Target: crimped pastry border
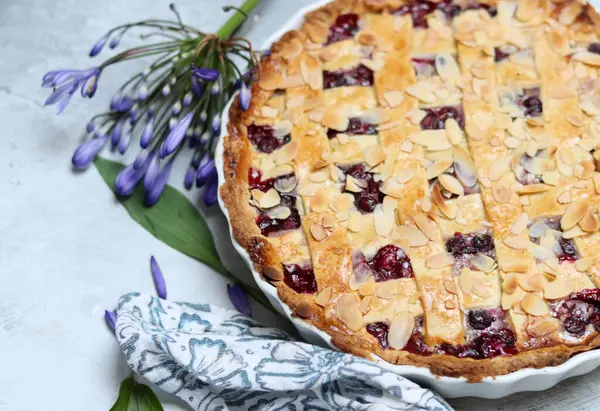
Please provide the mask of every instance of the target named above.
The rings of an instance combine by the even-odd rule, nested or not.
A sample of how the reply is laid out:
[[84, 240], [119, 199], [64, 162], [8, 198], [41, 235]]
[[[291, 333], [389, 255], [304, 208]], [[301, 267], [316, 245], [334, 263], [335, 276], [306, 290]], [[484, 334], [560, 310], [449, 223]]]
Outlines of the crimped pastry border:
[[[367, 358], [373, 354], [393, 364], [427, 367], [433, 374], [450, 377], [464, 377], [470, 382], [478, 382], [484, 378], [504, 375], [526, 368], [540, 368], [560, 365], [578, 353], [600, 347], [600, 335], [591, 338], [583, 345], [571, 346], [563, 344], [520, 352], [514, 355], [479, 360], [440, 355], [423, 356], [396, 350], [383, 350], [375, 343], [352, 333], [339, 331], [346, 328], [339, 322], [333, 324], [323, 316], [323, 309], [312, 301], [307, 307], [307, 300], [280, 281], [274, 281], [262, 274], [265, 267], [281, 265], [278, 253], [262, 234], [254, 221], [255, 215], [249, 203], [248, 172], [252, 162], [252, 151], [245, 133], [245, 126], [251, 122], [250, 113], [264, 105], [272, 93], [261, 89], [256, 82], [252, 88], [251, 108], [245, 113], [240, 107], [238, 95], [230, 107], [227, 131], [223, 143], [224, 182], [220, 188], [220, 195], [228, 212], [233, 237], [249, 254], [255, 270], [268, 282], [277, 288], [279, 298], [294, 312], [297, 317], [330, 335], [332, 344], [344, 351]], [[271, 48], [271, 54], [261, 61], [261, 72], [277, 71], [279, 66], [285, 63], [280, 53], [285, 44], [300, 36], [304, 37], [303, 31], [307, 23], [313, 20], [333, 20], [343, 11], [351, 9], [359, 15], [367, 11], [377, 11], [401, 6], [405, 0], [335, 0], [305, 15], [304, 25], [298, 30], [287, 31]], [[586, 5], [586, 11], [591, 20], [600, 26], [600, 15], [592, 6]], [[301, 316], [297, 315], [300, 306]]]

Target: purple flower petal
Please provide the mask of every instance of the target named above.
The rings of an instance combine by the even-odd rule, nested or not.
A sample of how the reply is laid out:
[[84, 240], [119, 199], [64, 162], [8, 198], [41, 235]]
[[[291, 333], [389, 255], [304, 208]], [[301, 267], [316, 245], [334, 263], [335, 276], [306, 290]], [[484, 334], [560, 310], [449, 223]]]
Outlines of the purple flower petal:
[[250, 105], [251, 94], [250, 91], [245, 82], [242, 82], [242, 84], [240, 92], [240, 105], [243, 111], [247, 111], [249, 109]]
[[97, 75], [93, 75], [87, 79], [83, 83], [81, 87], [81, 93], [82, 97], [86, 97], [91, 98], [93, 97], [97, 89], [98, 76]]
[[122, 30], [121, 32], [112, 37], [109, 43], [109, 48], [113, 49], [117, 47], [119, 45], [122, 38], [126, 30]]
[[196, 169], [191, 165], [190, 165], [187, 170], [185, 175], [184, 182], [184, 187], [188, 190], [192, 188], [196, 174]]
[[95, 127], [93, 123], [93, 122], [90, 121], [87, 125], [86, 127], [86, 131], [89, 133], [92, 133], [94, 131]]
[[209, 161], [205, 163], [200, 165], [197, 172], [196, 179], [196, 186], [201, 187], [209, 181], [216, 178], [217, 174], [214, 160], [210, 159]]
[[214, 205], [217, 201], [218, 189], [218, 182], [216, 178], [208, 182], [204, 190], [203, 197], [204, 203], [208, 206]]
[[115, 183], [115, 190], [117, 195], [124, 196], [128, 196], [132, 194], [136, 186], [141, 179], [145, 173], [148, 166], [149, 160], [147, 159], [143, 165], [139, 168], [135, 168], [133, 163], [121, 170], [117, 176]]
[[221, 125], [221, 121], [219, 116], [217, 115], [213, 118], [211, 126], [212, 131], [215, 135], [219, 133], [220, 131]]
[[116, 326], [116, 324], [117, 316], [115, 311], [111, 311], [105, 310], [105, 315], [104, 315], [107, 325], [113, 330], [115, 330]]
[[214, 69], [206, 68], [196, 68], [192, 66], [192, 73], [193, 75], [201, 80], [206, 81], [214, 81], [218, 79], [220, 74], [218, 70]]
[[176, 150], [181, 143], [184, 137], [186, 132], [190, 125], [195, 112], [190, 112], [172, 129], [162, 145], [160, 150], [160, 154], [163, 158], [172, 153]]
[[146, 162], [148, 155], [152, 155], [148, 152], [149, 151], [142, 149], [136, 158], [133, 164], [134, 168], [138, 169]]
[[188, 107], [191, 102], [193, 98], [193, 93], [187, 92], [184, 96], [183, 100], [182, 101], [183, 107]]
[[245, 316], [250, 317], [251, 315], [251, 308], [248, 296], [246, 290], [239, 284], [227, 284], [227, 291], [230, 299], [233, 304], [238, 311]]
[[74, 88], [72, 91], [57, 104], [57, 107], [56, 114], [61, 114], [68, 105], [74, 94], [75, 90]]
[[116, 124], [111, 135], [111, 145], [114, 147], [118, 145], [121, 139], [123, 129], [124, 125], [124, 121], [123, 120], [119, 120]]
[[146, 191], [150, 191], [154, 184], [159, 171], [160, 164], [159, 161], [159, 156], [154, 156], [150, 161], [146, 174], [144, 178], [144, 187]]
[[56, 88], [46, 100], [44, 105], [53, 105], [63, 100], [70, 94], [72, 95], [77, 88], [77, 83], [73, 84], [74, 83], [68, 83], [60, 86]]
[[88, 167], [103, 147], [108, 139], [106, 135], [97, 138], [91, 139], [81, 144], [75, 151], [72, 158], [72, 162], [73, 166], [79, 169], [84, 169]]
[[154, 122], [154, 118], [150, 118], [147, 123], [141, 135], [140, 140], [140, 146], [143, 148], [147, 148], [150, 144], [152, 138], [153, 132]]
[[89, 54], [90, 57], [93, 57], [100, 53], [106, 43], [108, 39], [108, 36], [101, 37], [94, 45]]
[[165, 280], [161, 270], [154, 256], [151, 256], [150, 262], [151, 266], [151, 272], [157, 294], [160, 298], [165, 299], [167, 298], [167, 292]]
[[147, 206], [153, 206], [159, 199], [163, 192], [173, 165], [173, 159], [168, 161], [168, 162], [158, 174], [151, 189], [147, 192], [145, 198], [145, 202]]
[[111, 107], [114, 111], [121, 112], [125, 112], [131, 109], [132, 108], [135, 102], [134, 101], [131, 97], [127, 96], [124, 96], [119, 99], [111, 101]]
[[196, 97], [200, 97], [203, 93], [203, 86], [199, 79], [195, 76], [191, 76], [191, 80], [190, 83], [192, 91]]
[[120, 154], [124, 154], [129, 146], [130, 145], [131, 137], [131, 131], [130, 129], [123, 137], [119, 142], [118, 146], [118, 150]]

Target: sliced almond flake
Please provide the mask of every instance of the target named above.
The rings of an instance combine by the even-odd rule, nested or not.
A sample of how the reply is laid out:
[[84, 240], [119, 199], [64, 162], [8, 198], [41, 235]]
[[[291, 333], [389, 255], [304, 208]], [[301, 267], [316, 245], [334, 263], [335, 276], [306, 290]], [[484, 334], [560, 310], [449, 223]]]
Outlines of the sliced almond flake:
[[321, 170], [314, 172], [312, 172], [309, 176], [309, 180], [316, 183], [320, 183], [324, 182], [328, 179], [329, 175], [328, 171], [326, 170], [321, 169]]
[[567, 230], [575, 226], [584, 216], [589, 207], [588, 201], [583, 200], [579, 200], [579, 201], [569, 204], [566, 209], [561, 219], [561, 227], [563, 231]]
[[517, 286], [517, 280], [516, 275], [512, 273], [507, 273], [504, 277], [502, 284], [503, 289], [504, 293], [509, 294], [511, 294], [516, 290]]
[[531, 185], [526, 185], [519, 188], [515, 191], [519, 194], [522, 195], [534, 194], [547, 191], [552, 188], [552, 186], [545, 184], [529, 184]]
[[382, 237], [388, 237], [392, 232], [394, 228], [395, 223], [395, 219], [393, 214], [384, 212], [383, 209], [378, 207], [374, 211], [373, 215], [374, 219], [375, 230], [378, 235]]
[[310, 228], [310, 231], [312, 236], [315, 240], [320, 242], [324, 240], [328, 237], [328, 233], [322, 225], [318, 224], [312, 224]]
[[[511, 136], [504, 139], [504, 143], [507, 148], [514, 149], [520, 146], [521, 144], [521, 140], [518, 139]], [[490, 142], [491, 144], [491, 139]], [[498, 145], [493, 145], [496, 146]]]
[[346, 182], [345, 189], [348, 191], [357, 193], [362, 191], [364, 187], [362, 187], [363, 183], [359, 180], [356, 179], [350, 175], [346, 175]]
[[270, 208], [279, 205], [281, 200], [278, 192], [274, 188], [270, 188], [266, 193], [263, 193], [259, 190], [252, 190], [252, 194], [255, 199], [259, 205], [263, 209]]
[[360, 213], [356, 211], [350, 213], [347, 226], [350, 231], [356, 232], [360, 232], [362, 227], [361, 228], [362, 222], [362, 218]]
[[323, 188], [319, 188], [310, 199], [310, 207], [312, 211], [317, 212], [323, 212], [327, 210], [329, 205], [329, 197], [327, 191]]
[[441, 193], [438, 185], [434, 185], [432, 191], [432, 196], [434, 202], [446, 217], [452, 219], [456, 218], [457, 212], [457, 207], [455, 203], [447, 203]]
[[557, 201], [561, 204], [568, 204], [572, 202], [572, 197], [570, 191], [566, 190], [565, 190], [557, 197]]
[[438, 236], [438, 232], [435, 226], [429, 219], [426, 215], [422, 214], [417, 214], [414, 216], [414, 220], [417, 226], [429, 239], [433, 241], [437, 240]]
[[274, 108], [267, 106], [263, 106], [261, 110], [262, 117], [273, 118], [277, 117], [277, 116], [279, 112], [276, 108]]
[[446, 252], [442, 252], [437, 254], [432, 255], [427, 258], [426, 265], [428, 268], [437, 269], [449, 266], [454, 263], [454, 258], [452, 254]]
[[595, 66], [596, 67], [600, 66], [600, 55], [586, 51], [581, 51], [577, 52], [571, 56], [572, 60], [577, 61], [579, 61], [587, 65]]
[[395, 174], [396, 181], [399, 183], [403, 184], [411, 180], [414, 175], [414, 171], [411, 169], [406, 168], [408, 169], [403, 169], [399, 171]]
[[335, 217], [334, 216], [330, 214], [325, 214], [327, 215], [324, 215], [322, 220], [322, 224], [324, 228], [330, 229], [334, 227], [337, 221]]
[[527, 249], [528, 245], [530, 242], [528, 236], [524, 235], [520, 235], [516, 236], [507, 236], [503, 239], [503, 243], [509, 247], [518, 250], [523, 249]]
[[447, 134], [445, 130], [422, 130], [422, 131], [411, 134], [409, 138], [413, 142], [424, 146], [430, 151], [438, 151], [447, 150], [453, 147], [448, 140]]
[[382, 203], [383, 212], [393, 214], [398, 205], [398, 201], [395, 199], [389, 196], [385, 196]]
[[588, 271], [595, 263], [596, 259], [591, 257], [587, 257], [587, 258], [578, 259], [575, 263], [575, 267], [577, 271], [584, 272]]
[[584, 125], [583, 119], [580, 118], [582, 117], [571, 115], [565, 115], [565, 119], [572, 125], [575, 127], [580, 127]]
[[384, 67], [384, 63], [385, 62], [380, 59], [361, 59], [360, 62], [371, 70], [375, 72], [379, 71], [380, 70]]
[[464, 195], [464, 188], [460, 182], [456, 178], [451, 175], [447, 174], [442, 174], [438, 176], [438, 180], [443, 187], [448, 191], [459, 196]]
[[511, 227], [511, 232], [515, 235], [520, 235], [527, 227], [530, 221], [527, 213], [522, 213], [515, 221]]
[[463, 295], [467, 295], [472, 293], [473, 287], [473, 278], [471, 270], [467, 267], [463, 267], [460, 275], [458, 278], [458, 283]]
[[348, 128], [349, 124], [349, 118], [341, 109], [337, 108], [331, 108], [326, 111], [321, 121], [323, 125], [329, 128], [339, 131], [344, 131]]
[[362, 296], [369, 296], [374, 294], [375, 292], [375, 284], [374, 277], [371, 276], [363, 286], [359, 288], [359, 294]]
[[591, 209], [588, 209], [584, 216], [578, 223], [579, 225], [584, 231], [589, 232], [596, 232], [599, 228], [599, 224], [596, 218], [591, 211]]
[[312, 305], [310, 301], [305, 299], [301, 299], [296, 305], [295, 309], [295, 313], [300, 317], [305, 318], [309, 318], [311, 314], [311, 311]]
[[421, 202], [421, 208], [423, 212], [428, 213], [432, 210], [432, 202], [430, 198], [431, 197], [425, 197]]
[[385, 101], [388, 105], [391, 108], [395, 108], [399, 106], [404, 100], [405, 99], [404, 95], [405, 94], [400, 91], [386, 91], [383, 96]]
[[446, 120], [445, 124], [445, 128], [449, 142], [454, 146], [459, 144], [464, 140], [464, 135], [461, 129], [456, 120], [451, 118]]
[[291, 211], [289, 207], [283, 206], [279, 207], [277, 207], [268, 211], [267, 214], [270, 218], [277, 219], [286, 219], [291, 215]]
[[452, 85], [455, 83], [456, 79], [460, 77], [460, 70], [457, 63], [455, 59], [451, 54], [445, 53], [438, 53], [435, 57], [435, 67], [438, 74], [445, 82]]
[[[323, 97], [313, 97], [311, 98], [305, 99], [303, 103], [303, 110], [306, 111], [311, 111], [312, 114], [318, 108], [324, 105], [324, 101]], [[321, 117], [324, 113], [325, 112], [321, 110]], [[318, 122], [322, 121], [320, 119], [318, 120], [312, 120]], [[310, 113], [309, 116], [310, 118]]]
[[446, 278], [443, 282], [444, 287], [446, 290], [447, 291], [452, 294], [457, 294], [457, 290], [455, 282], [450, 278]]
[[504, 173], [510, 171], [510, 163], [513, 155], [506, 155], [497, 158], [490, 167], [488, 175], [489, 179], [493, 181], [498, 181], [502, 177]]
[[418, 247], [429, 244], [429, 240], [427, 236], [421, 231], [417, 228], [413, 226], [402, 225], [397, 227], [396, 227], [393, 234], [393, 238], [402, 241], [408, 241], [411, 247]]
[[[400, 144], [399, 149], [404, 152], [408, 153], [412, 153], [413, 151], [413, 143], [407, 140], [405, 140]], [[599, 175], [600, 177], [600, 174], [598, 174]]]
[[411, 123], [418, 126], [423, 119], [426, 115], [426, 112], [417, 108], [411, 110], [406, 113], [406, 117], [408, 118]]
[[388, 299], [386, 300], [393, 299], [398, 294], [398, 290], [396, 288], [392, 287], [378, 287], [376, 291], [377, 292], [377, 296], [383, 299]]
[[559, 176], [558, 172], [554, 171], [545, 171], [542, 175], [542, 181], [546, 184], [547, 184], [551, 186], [556, 186], [558, 183], [558, 178]]
[[276, 267], [270, 266], [268, 266], [263, 268], [263, 275], [275, 281], [279, 281], [283, 279], [284, 276], [282, 270]]
[[299, 145], [297, 141], [293, 140], [275, 152], [273, 156], [276, 164], [281, 165], [289, 163], [294, 159], [299, 149]]
[[547, 304], [535, 294], [529, 293], [522, 298], [521, 303], [521, 308], [527, 313], [534, 316], [545, 316], [549, 314], [549, 310]]
[[571, 239], [583, 236], [587, 234], [589, 234], [588, 233], [582, 230], [579, 225], [577, 225], [567, 230], [563, 231], [563, 238], [567, 239]]
[[492, 195], [497, 202], [505, 204], [510, 202], [512, 194], [509, 186], [501, 184], [496, 184], [492, 186]]
[[349, 212], [352, 207], [354, 202], [354, 198], [352, 194], [348, 193], [342, 193], [335, 196], [331, 204], [336, 211], [341, 212]]
[[369, 147], [364, 153], [365, 160], [370, 167], [373, 167], [378, 164], [382, 162], [386, 159], [386, 154], [382, 147], [378, 145]]
[[451, 167], [454, 161], [450, 160], [443, 159], [436, 162], [430, 167], [426, 170], [425, 177], [428, 181], [440, 175], [450, 167]]
[[374, 107], [366, 110], [358, 117], [364, 119], [373, 124], [379, 125], [388, 121], [390, 116], [387, 110], [383, 108], [378, 107]]
[[341, 145], [345, 145], [349, 143], [350, 141], [350, 139], [348, 135], [344, 133], [341, 133], [337, 135], [337, 138], [339, 142]]
[[355, 294], [345, 294], [338, 299], [336, 309], [338, 318], [349, 330], [356, 331], [362, 327], [363, 317], [360, 311], [360, 302], [358, 298]]
[[406, 88], [406, 93], [416, 98], [425, 103], [432, 103], [437, 101], [438, 97], [432, 92], [430, 88], [426, 87], [423, 82], [419, 82], [412, 85]]
[[551, 300], [562, 298], [567, 296], [574, 291], [573, 283], [569, 279], [565, 277], [560, 277], [555, 280], [544, 284], [544, 298]]
[[399, 312], [391, 323], [388, 332], [388, 342], [391, 348], [399, 350], [403, 349], [412, 335], [414, 324], [414, 318], [409, 312]]
[[446, 301], [445, 301], [444, 305], [446, 309], [452, 309], [456, 308], [456, 304], [453, 302], [448, 300]]
[[494, 259], [482, 253], [476, 253], [471, 260], [471, 264], [476, 268], [481, 271], [485, 273], [489, 273], [496, 269], [497, 265]]
[[327, 305], [332, 297], [333, 291], [332, 287], [326, 287], [320, 292], [318, 294], [315, 299], [315, 303], [323, 307]]
[[[365, 296], [362, 300], [359, 308], [361, 312], [361, 313], [365, 314], [369, 312], [370, 310], [370, 303], [372, 299], [372, 295], [367, 295], [369, 296]], [[366, 321], [366, 317], [362, 320]]]

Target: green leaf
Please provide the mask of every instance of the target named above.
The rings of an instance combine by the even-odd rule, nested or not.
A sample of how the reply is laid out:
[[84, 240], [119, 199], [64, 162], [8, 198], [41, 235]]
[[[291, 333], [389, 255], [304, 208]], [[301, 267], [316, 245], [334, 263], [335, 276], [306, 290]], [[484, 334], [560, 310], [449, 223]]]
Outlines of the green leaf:
[[[130, 197], [116, 197], [124, 206], [134, 220], [158, 239], [173, 248], [195, 259], [210, 266], [227, 279], [243, 286], [254, 299], [274, 313], [278, 314], [261, 291], [253, 287], [241, 283], [227, 271], [220, 261], [209, 230], [203, 217], [189, 200], [177, 190], [167, 184], [159, 202], [152, 207], [144, 207], [144, 189], [140, 183]], [[93, 161], [99, 173], [111, 190], [115, 193], [115, 181], [118, 174], [125, 166], [120, 163], [98, 157]]]
[[[227, 272], [217, 256], [217, 252], [212, 240], [212, 236], [202, 216], [189, 200], [177, 190], [167, 185], [158, 203], [152, 207], [145, 207], [144, 202], [145, 194], [143, 186], [139, 185], [130, 197], [118, 199], [125, 207], [133, 219], [158, 239], [183, 253], [208, 265], [221, 273]], [[97, 157], [94, 163], [102, 177], [109, 186], [114, 193], [117, 174], [125, 167], [121, 164], [107, 159]]]
[[119, 394], [117, 400], [111, 408], [110, 411], [164, 411], [163, 407], [153, 391], [148, 386], [136, 382], [132, 374], [131, 376], [122, 381], [120, 385]]

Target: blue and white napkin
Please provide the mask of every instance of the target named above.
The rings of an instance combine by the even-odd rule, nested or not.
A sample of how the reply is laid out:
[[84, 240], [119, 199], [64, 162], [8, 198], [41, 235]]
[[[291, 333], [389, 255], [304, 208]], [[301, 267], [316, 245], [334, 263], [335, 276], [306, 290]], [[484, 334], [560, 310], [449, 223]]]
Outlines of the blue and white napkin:
[[162, 389], [181, 398], [195, 410], [257, 410], [296, 410], [300, 411], [359, 410], [379, 411], [390, 410], [413, 410], [444, 411], [453, 409], [436, 394], [402, 377], [383, 369], [374, 362], [348, 354], [292, 340], [288, 335], [276, 329], [268, 328], [234, 311], [210, 305], [167, 301], [146, 294], [132, 293], [122, 296], [119, 302], [116, 335], [119, 343], [132, 369]]

